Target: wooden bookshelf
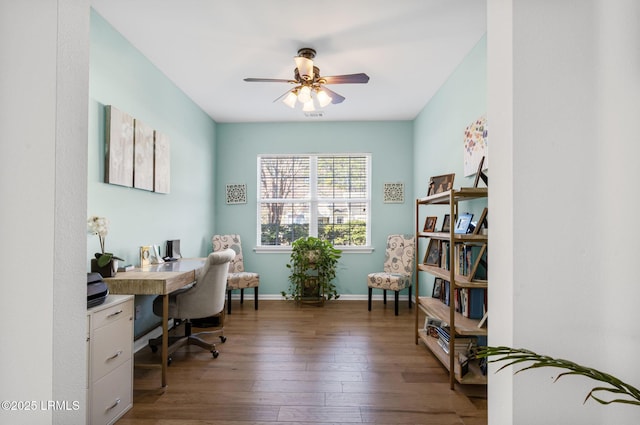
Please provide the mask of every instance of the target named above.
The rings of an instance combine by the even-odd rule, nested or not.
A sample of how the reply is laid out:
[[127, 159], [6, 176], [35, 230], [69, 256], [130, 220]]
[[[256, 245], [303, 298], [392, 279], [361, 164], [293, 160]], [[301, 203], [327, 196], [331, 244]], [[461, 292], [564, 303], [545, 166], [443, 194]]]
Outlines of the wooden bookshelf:
[[[484, 188], [462, 188], [416, 199], [416, 259], [416, 289], [417, 303], [415, 322], [415, 341], [417, 345], [421, 341], [427, 347], [449, 372], [451, 389], [456, 384], [487, 384], [486, 376], [481, 373], [477, 360], [470, 360], [468, 371], [463, 375], [459, 361], [459, 357], [454, 348], [456, 337], [487, 336], [486, 324], [479, 326], [481, 320], [467, 317], [456, 310], [456, 293], [463, 288], [472, 289], [477, 288], [488, 290], [488, 279], [476, 279], [471, 276], [459, 274], [469, 269], [455, 266], [459, 253], [468, 251], [458, 251], [456, 246], [473, 245], [488, 246], [488, 236], [484, 234], [455, 234], [454, 229], [459, 210], [459, 203], [488, 197], [488, 188]], [[421, 208], [445, 205], [451, 218], [451, 224], [448, 232], [424, 232], [421, 220]], [[448, 305], [439, 299], [428, 296], [420, 296], [421, 273], [425, 273], [448, 282]], [[447, 246], [448, 251], [440, 252], [443, 260], [435, 263], [443, 263], [446, 256], [449, 268], [424, 264], [424, 252], [418, 252], [420, 239], [428, 241], [435, 240]], [[429, 317], [439, 320], [448, 326], [450, 335], [447, 353], [441, 345], [438, 338], [430, 336], [424, 329], [424, 322], [420, 323], [419, 317], [421, 313]], [[427, 216], [436, 215], [430, 212]]]

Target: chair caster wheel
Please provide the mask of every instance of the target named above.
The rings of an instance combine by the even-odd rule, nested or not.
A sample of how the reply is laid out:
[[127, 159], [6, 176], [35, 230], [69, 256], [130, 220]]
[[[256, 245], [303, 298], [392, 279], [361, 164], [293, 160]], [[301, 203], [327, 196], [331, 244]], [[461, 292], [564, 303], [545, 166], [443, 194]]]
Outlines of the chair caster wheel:
[[210, 353], [212, 353], [213, 358], [218, 358], [219, 354], [220, 353], [216, 350], [214, 350]]
[[227, 339], [225, 336], [221, 336], [219, 337], [222, 343], [225, 343]]

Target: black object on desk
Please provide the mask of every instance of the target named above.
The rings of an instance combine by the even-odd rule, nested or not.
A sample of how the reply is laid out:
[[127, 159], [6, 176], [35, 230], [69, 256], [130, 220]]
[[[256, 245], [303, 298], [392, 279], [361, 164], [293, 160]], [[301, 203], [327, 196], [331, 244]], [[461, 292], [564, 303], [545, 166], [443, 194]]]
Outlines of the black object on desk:
[[[166, 257], [163, 259], [166, 261], [171, 261], [176, 260], [182, 257], [180, 250], [180, 240], [167, 240], [166, 245]], [[169, 257], [169, 260], [165, 259]]]
[[108, 288], [101, 274], [96, 272], [87, 273], [87, 308], [89, 308], [102, 304], [106, 299], [109, 293]]

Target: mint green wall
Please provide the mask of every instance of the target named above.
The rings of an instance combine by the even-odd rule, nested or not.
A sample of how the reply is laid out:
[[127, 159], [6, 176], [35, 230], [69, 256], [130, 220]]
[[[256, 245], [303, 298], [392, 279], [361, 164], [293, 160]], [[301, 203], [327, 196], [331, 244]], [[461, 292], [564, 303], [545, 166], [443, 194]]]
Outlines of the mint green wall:
[[[414, 121], [414, 194], [415, 198], [426, 196], [429, 177], [444, 174], [455, 173], [454, 188], [473, 186], [474, 176], [464, 178], [463, 159], [463, 133], [465, 128], [475, 120], [486, 113], [487, 95], [487, 45], [485, 34], [436, 94], [424, 108]], [[422, 295], [431, 293], [433, 279], [421, 273], [421, 287], [420, 291]], [[437, 227], [441, 225], [443, 216], [446, 212], [444, 207], [431, 207], [429, 214], [439, 216]], [[478, 217], [484, 205], [477, 203], [464, 205]], [[421, 208], [420, 223], [425, 219], [427, 208]], [[488, 123], [490, 141], [490, 123]], [[422, 285], [424, 281], [428, 285]]]
[[[135, 265], [139, 264], [139, 249], [141, 245], [157, 244], [164, 247], [166, 239], [180, 239], [183, 256], [204, 256], [210, 251], [209, 240], [214, 228], [215, 189], [214, 182], [215, 123], [100, 16], [92, 9], [90, 36], [90, 81], [88, 155], [88, 215], [106, 216], [110, 221], [109, 233], [106, 239], [106, 250], [115, 253]], [[161, 194], [104, 183], [104, 127], [105, 105], [112, 105], [167, 135], [170, 141], [171, 159], [171, 188], [169, 194]], [[148, 321], [158, 321], [146, 306], [135, 324], [136, 334], [142, 331]], [[98, 236], [88, 236], [87, 263], [99, 249]], [[149, 304], [152, 297], [136, 297], [136, 303]]]
[[[372, 154], [372, 245], [375, 249], [373, 253], [345, 253], [341, 260], [336, 282], [340, 295], [367, 294], [366, 273], [382, 270], [386, 237], [390, 233], [413, 233], [413, 171], [412, 167], [413, 139], [412, 122], [358, 122], [222, 124], [217, 124], [216, 219], [216, 229], [221, 233], [237, 233], [241, 235], [246, 270], [259, 272], [261, 276], [260, 294], [275, 295], [288, 288], [288, 270], [285, 265], [289, 258], [289, 253], [255, 253], [257, 221], [257, 155], [267, 153], [341, 153], [352, 152]], [[403, 182], [405, 186], [405, 202], [401, 204], [385, 204], [382, 199], [384, 182]], [[225, 199], [225, 186], [234, 183], [243, 183], [247, 185], [247, 204], [227, 205]]]
[[[93, 10], [91, 16], [91, 65], [90, 76], [88, 214], [108, 217], [112, 221], [106, 247], [134, 264], [138, 263], [139, 245], [163, 244], [166, 239], [181, 238], [184, 256], [204, 256], [211, 250], [210, 238], [215, 233], [238, 233], [242, 236], [246, 267], [261, 274], [261, 295], [275, 297], [288, 287], [288, 253], [255, 253], [257, 218], [256, 196], [257, 184], [257, 155], [263, 153], [367, 152], [372, 153], [372, 253], [344, 253], [336, 282], [341, 295], [359, 297], [366, 294], [366, 274], [381, 269], [384, 256], [384, 242], [389, 233], [414, 233], [414, 197], [425, 195], [428, 178], [433, 175], [456, 172], [456, 186], [472, 184], [472, 178], [463, 178], [462, 134], [465, 126], [486, 112], [486, 38], [482, 39], [414, 121], [386, 122], [232, 123], [216, 124]], [[171, 142], [171, 194], [163, 195], [104, 183], [104, 106], [111, 104], [168, 135]], [[383, 186], [385, 182], [405, 182], [405, 204], [387, 204], [383, 202]], [[245, 183], [248, 190], [248, 204], [227, 205], [225, 201], [225, 185], [232, 183]], [[149, 320], [157, 320], [150, 312], [148, 297], [138, 297], [135, 303], [144, 303], [142, 317], [135, 322], [137, 334]], [[98, 249], [97, 237], [89, 236], [87, 255], [88, 260]]]

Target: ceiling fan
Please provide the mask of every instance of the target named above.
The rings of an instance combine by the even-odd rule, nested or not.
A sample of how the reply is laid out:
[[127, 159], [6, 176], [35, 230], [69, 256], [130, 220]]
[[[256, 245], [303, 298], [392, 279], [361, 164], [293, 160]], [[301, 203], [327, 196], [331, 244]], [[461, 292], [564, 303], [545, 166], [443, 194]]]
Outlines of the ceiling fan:
[[274, 100], [274, 102], [282, 99], [287, 106], [294, 108], [299, 101], [303, 106], [303, 111], [315, 111], [316, 104], [320, 107], [325, 107], [330, 103], [337, 104], [343, 102], [346, 98], [324, 86], [326, 85], [337, 84], [363, 84], [369, 82], [369, 76], [364, 73], [351, 74], [332, 76], [321, 76], [319, 68], [313, 64], [313, 58], [315, 58], [316, 52], [313, 48], [301, 48], [298, 52], [298, 56], [294, 57], [296, 67], [294, 70], [294, 79], [252, 78], [245, 78], [244, 81], [249, 82], [282, 82], [291, 84], [295, 84], [295, 87], [289, 90], [281, 96]]

